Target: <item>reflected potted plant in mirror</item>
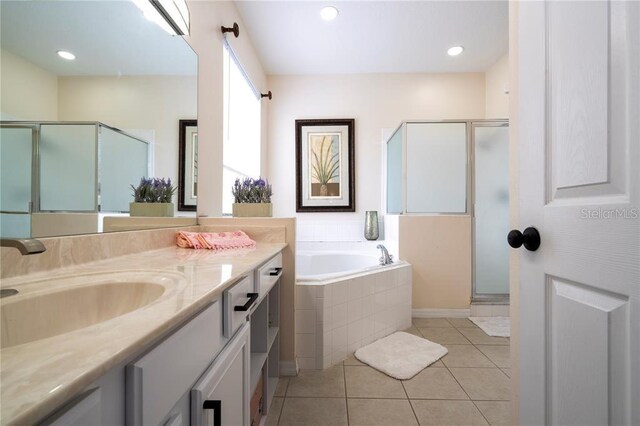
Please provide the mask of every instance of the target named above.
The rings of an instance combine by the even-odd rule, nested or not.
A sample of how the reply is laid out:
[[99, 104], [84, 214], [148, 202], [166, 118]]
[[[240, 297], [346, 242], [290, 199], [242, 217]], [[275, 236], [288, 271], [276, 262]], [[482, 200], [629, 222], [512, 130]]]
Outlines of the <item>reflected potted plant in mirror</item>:
[[130, 216], [159, 217], [174, 217], [174, 205], [172, 201], [172, 197], [176, 190], [176, 187], [172, 186], [171, 179], [145, 178], [143, 177], [137, 187], [130, 185], [133, 190], [134, 202], [130, 202]]
[[272, 205], [271, 203], [272, 189], [271, 185], [264, 179], [260, 178], [257, 179], [249, 178], [243, 179], [236, 179], [232, 189], [232, 194], [234, 197], [234, 202], [232, 206], [232, 215], [235, 217], [272, 217]]

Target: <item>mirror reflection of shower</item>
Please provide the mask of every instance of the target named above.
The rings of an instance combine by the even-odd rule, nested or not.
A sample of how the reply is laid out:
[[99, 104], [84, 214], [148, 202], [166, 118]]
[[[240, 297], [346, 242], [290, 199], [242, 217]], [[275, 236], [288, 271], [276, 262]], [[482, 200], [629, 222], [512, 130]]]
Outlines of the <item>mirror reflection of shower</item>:
[[[129, 188], [130, 184], [149, 174], [149, 142], [99, 122], [54, 122], [0, 121], [0, 187], [2, 195], [0, 202], [0, 229], [2, 237], [17, 238], [35, 238], [74, 233], [90, 233], [101, 231], [99, 215], [128, 213], [131, 199]], [[82, 214], [73, 216], [74, 226], [63, 226], [69, 214]]]

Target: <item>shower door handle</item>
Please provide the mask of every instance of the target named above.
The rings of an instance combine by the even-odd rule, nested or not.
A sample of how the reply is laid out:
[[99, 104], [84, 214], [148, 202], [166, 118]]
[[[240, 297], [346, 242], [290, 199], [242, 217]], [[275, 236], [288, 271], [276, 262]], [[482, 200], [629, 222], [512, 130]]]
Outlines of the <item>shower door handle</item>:
[[536, 251], [539, 247], [541, 243], [540, 235], [536, 228], [532, 227], [527, 227], [523, 233], [518, 230], [511, 230], [507, 237], [508, 244], [513, 248], [520, 248], [523, 244], [526, 250], [532, 251]]

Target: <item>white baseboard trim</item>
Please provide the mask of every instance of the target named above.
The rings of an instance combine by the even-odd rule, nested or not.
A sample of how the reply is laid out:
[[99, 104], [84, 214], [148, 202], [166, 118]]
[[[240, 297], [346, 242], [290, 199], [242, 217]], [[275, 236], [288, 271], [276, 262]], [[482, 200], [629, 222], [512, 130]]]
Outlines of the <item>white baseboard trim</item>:
[[412, 317], [417, 318], [465, 318], [469, 317], [471, 313], [471, 309], [446, 309], [424, 308], [418, 309], [412, 309]]
[[280, 369], [280, 376], [293, 377], [298, 375], [299, 369], [298, 365], [297, 360], [295, 361], [280, 361], [279, 365]]

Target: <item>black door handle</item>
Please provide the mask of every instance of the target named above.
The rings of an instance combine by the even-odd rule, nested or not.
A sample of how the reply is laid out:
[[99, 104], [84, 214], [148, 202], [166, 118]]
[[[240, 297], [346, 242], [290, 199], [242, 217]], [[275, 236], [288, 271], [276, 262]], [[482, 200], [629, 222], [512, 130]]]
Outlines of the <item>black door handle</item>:
[[522, 234], [519, 230], [511, 230], [507, 237], [508, 244], [513, 248], [520, 248], [523, 244], [525, 248], [530, 251], [536, 251], [539, 247], [541, 243], [540, 235], [536, 228], [532, 227], [527, 227]]
[[244, 305], [236, 306], [234, 307], [234, 311], [248, 311], [253, 304], [258, 298], [259, 297], [259, 293], [247, 293], [248, 300]]
[[203, 404], [203, 409], [209, 409], [213, 410], [214, 419], [213, 426], [222, 426], [221, 417], [221, 400], [205, 400]]

